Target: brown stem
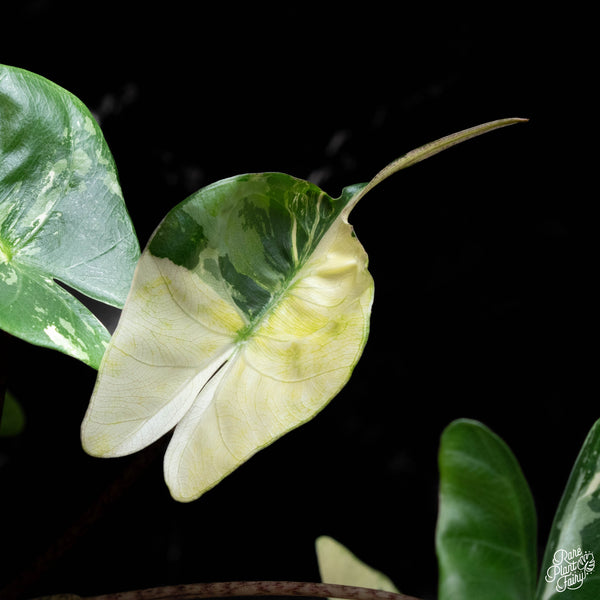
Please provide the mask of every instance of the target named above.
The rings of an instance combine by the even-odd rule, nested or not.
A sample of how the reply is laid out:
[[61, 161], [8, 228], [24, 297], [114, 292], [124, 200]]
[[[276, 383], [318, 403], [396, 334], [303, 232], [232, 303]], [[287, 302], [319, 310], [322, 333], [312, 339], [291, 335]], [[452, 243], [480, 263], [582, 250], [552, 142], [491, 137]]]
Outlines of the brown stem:
[[[304, 597], [337, 598], [348, 600], [420, 600], [414, 597], [399, 593], [353, 586], [324, 583], [278, 581], [234, 581], [232, 582], [201, 583], [151, 588], [89, 597], [84, 600], [192, 600], [208, 598], [234, 597], [271, 596], [297, 596]], [[73, 599], [77, 596], [62, 596]], [[52, 596], [53, 600], [58, 600], [58, 596]]]

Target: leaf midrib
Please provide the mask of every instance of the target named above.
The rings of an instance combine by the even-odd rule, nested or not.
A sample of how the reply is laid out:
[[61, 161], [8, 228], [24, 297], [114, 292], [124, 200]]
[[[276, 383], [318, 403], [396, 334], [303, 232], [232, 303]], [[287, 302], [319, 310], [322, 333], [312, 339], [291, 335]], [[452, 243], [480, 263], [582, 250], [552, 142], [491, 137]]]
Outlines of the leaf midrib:
[[[318, 251], [320, 245], [332, 229], [344, 215], [344, 209], [347, 205], [347, 201], [343, 206], [339, 206], [337, 212], [328, 227], [322, 231], [318, 237], [313, 239], [312, 249], [309, 251], [305, 250], [301, 253], [301, 257], [289, 274], [283, 280], [278, 290], [273, 293], [271, 298], [246, 326], [238, 330], [235, 339], [235, 343], [242, 343], [251, 338], [254, 333], [268, 317], [272, 311], [276, 309], [283, 297], [288, 293], [298, 280], [298, 275], [310, 260]], [[335, 199], [329, 198], [333, 203], [342, 202], [343, 196]], [[319, 203], [323, 196], [329, 197], [323, 191], [319, 197]]]

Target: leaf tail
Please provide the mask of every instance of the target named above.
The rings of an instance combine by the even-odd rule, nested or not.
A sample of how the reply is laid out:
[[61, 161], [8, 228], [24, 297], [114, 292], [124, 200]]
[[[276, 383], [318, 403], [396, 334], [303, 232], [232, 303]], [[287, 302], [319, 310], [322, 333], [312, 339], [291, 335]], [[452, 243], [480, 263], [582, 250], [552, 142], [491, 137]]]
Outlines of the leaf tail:
[[453, 146], [473, 138], [497, 129], [511, 125], [529, 121], [525, 118], [504, 118], [481, 124], [446, 136], [415, 149], [405, 154], [386, 166], [349, 201], [344, 210], [346, 216], [363, 196], [377, 185], [395, 173], [424, 160]]

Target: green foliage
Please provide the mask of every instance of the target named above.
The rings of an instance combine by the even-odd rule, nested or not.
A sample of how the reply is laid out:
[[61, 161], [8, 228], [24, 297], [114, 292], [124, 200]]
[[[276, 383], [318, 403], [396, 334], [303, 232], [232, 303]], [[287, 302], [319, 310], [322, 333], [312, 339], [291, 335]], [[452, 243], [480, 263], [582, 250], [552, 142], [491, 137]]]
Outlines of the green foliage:
[[20, 69], [0, 65], [0, 328], [31, 343], [59, 350], [97, 368], [110, 336], [94, 315], [60, 285], [58, 281], [94, 299], [119, 307], [124, 304], [139, 254], [138, 242], [124, 204], [113, 159], [98, 125], [86, 107], [70, 93], [44, 78]]
[[530, 600], [535, 587], [536, 565], [536, 514], [531, 494], [517, 461], [503, 441], [481, 424], [473, 421], [460, 420], [451, 424], [442, 435], [439, 457], [440, 477], [440, 502], [436, 538], [440, 582], [439, 599], [444, 600], [459, 598], [466, 600], [498, 600], [511, 599]]
[[[536, 513], [531, 493], [518, 463], [508, 446], [494, 433], [477, 421], [459, 419], [450, 424], [442, 434], [439, 452], [440, 480], [440, 498], [436, 537], [436, 548], [439, 566], [439, 600], [596, 600], [600, 595], [600, 576], [596, 572], [595, 556], [600, 553], [600, 420], [595, 423], [585, 441], [573, 468], [554, 519], [536, 586], [538, 564], [536, 558]], [[323, 535], [315, 541], [322, 581], [392, 591], [397, 590], [388, 577], [357, 559], [351, 552], [332, 538]]]
[[600, 577], [595, 572], [595, 556], [600, 550], [600, 420], [593, 426], [576, 461], [555, 517], [543, 561], [537, 589], [535, 593], [536, 559], [536, 515], [531, 494], [517, 461], [504, 442], [479, 422], [458, 419], [449, 426], [442, 435], [439, 457], [440, 469], [440, 503], [436, 536], [436, 546], [439, 564], [439, 600], [459, 598], [463, 600], [551, 600], [566, 599], [596, 600], [600, 592]]
[[535, 600], [595, 600], [600, 597], [600, 567], [596, 568], [595, 557], [600, 558], [600, 421], [597, 421], [589, 433], [578, 456], [567, 484], [554, 519], [542, 563], [542, 570]]

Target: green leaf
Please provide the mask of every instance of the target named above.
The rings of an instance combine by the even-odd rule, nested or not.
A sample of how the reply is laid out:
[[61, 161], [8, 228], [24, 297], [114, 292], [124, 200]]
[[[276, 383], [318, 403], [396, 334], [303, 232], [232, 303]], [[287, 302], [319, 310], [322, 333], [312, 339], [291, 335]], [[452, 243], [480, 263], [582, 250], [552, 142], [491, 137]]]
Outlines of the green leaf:
[[86, 107], [70, 93], [42, 77], [17, 68], [0, 65], [0, 328], [31, 343], [59, 350], [97, 368], [110, 336], [94, 315], [60, 285], [57, 280], [94, 299], [119, 307], [124, 304], [139, 254], [139, 246], [124, 204], [113, 159], [98, 125]]
[[281, 173], [265, 173], [236, 176], [205, 187], [174, 208], [161, 223], [140, 258], [128, 300], [102, 364], [82, 430], [83, 448], [92, 455], [108, 457], [132, 453], [145, 447], [175, 427], [165, 458], [165, 479], [174, 498], [181, 501], [194, 500], [264, 446], [315, 416], [345, 385], [366, 344], [374, 285], [367, 268], [367, 256], [348, 222], [349, 211], [364, 194], [391, 173], [471, 136], [519, 121], [507, 119], [455, 134], [398, 159], [370, 182], [349, 187], [335, 200], [312, 184]]
[[595, 559], [600, 556], [600, 420], [594, 424], [585, 441], [575, 463], [555, 516], [543, 560], [536, 597], [539, 600], [561, 599], [596, 600], [600, 597], [600, 573], [595, 564]]
[[321, 581], [325, 583], [329, 583], [369, 588], [400, 593], [389, 577], [366, 564], [359, 559], [344, 546], [331, 537], [321, 535], [315, 542]]
[[25, 424], [25, 414], [22, 408], [12, 393], [8, 389], [5, 393], [4, 402], [2, 406], [2, 413], [0, 416], [0, 437], [10, 437], [18, 435], [23, 431]]
[[449, 425], [443, 433], [439, 455], [440, 477], [440, 502], [436, 536], [436, 547], [439, 565], [439, 600], [445, 600], [531, 600], [535, 588], [536, 566], [536, 514], [530, 491], [519, 466], [511, 451], [502, 440], [479, 422], [460, 420]]

